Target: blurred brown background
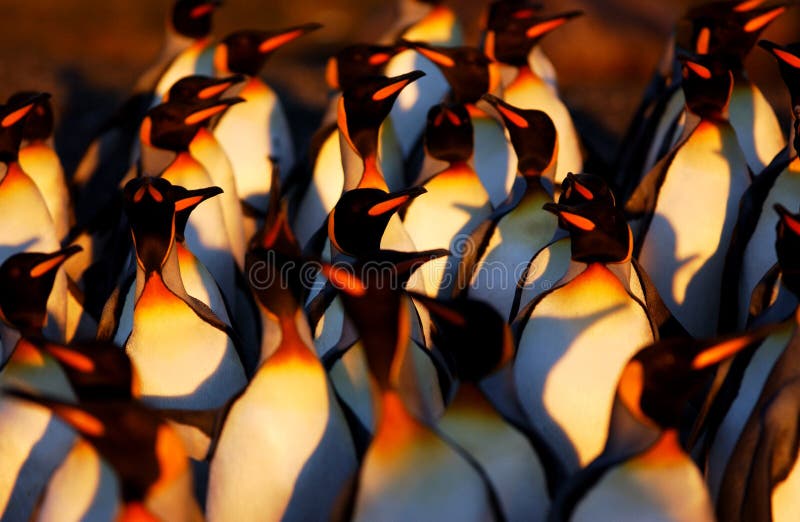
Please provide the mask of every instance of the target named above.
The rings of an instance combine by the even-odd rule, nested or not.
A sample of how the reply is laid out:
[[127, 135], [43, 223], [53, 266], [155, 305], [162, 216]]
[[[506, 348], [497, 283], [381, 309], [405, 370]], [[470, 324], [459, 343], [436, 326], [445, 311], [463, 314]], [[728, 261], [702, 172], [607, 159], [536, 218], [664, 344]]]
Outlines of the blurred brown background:
[[[0, 96], [4, 98], [19, 88], [51, 91], [60, 116], [58, 147], [69, 170], [92, 133], [122, 100], [139, 75], [155, 58], [161, 45], [165, 17], [172, 0], [3, 0], [0, 39]], [[584, 128], [596, 134], [612, 156], [616, 141], [629, 121], [675, 21], [688, 5], [697, 3], [690, 0], [544, 0], [549, 12], [579, 8], [587, 15], [564, 26], [544, 40], [543, 45], [558, 69], [562, 94]], [[397, 10], [392, 0], [297, 0], [287, 1], [227, 0], [215, 16], [214, 34], [220, 36], [241, 28], [269, 29], [311, 21], [323, 22], [325, 28], [280, 50], [267, 65], [263, 75], [284, 96], [293, 114], [293, 131], [302, 145], [316, 126], [325, 103], [324, 66], [327, 56], [348, 43], [375, 40], [390, 26]], [[772, 58], [757, 48], [748, 59], [748, 70], [784, 119], [788, 118], [788, 98]], [[784, 44], [797, 39], [800, 22], [800, 8], [793, 8], [764, 33], [764, 37]], [[459, 13], [471, 42], [477, 42], [479, 15], [489, 0], [449, 1]]]

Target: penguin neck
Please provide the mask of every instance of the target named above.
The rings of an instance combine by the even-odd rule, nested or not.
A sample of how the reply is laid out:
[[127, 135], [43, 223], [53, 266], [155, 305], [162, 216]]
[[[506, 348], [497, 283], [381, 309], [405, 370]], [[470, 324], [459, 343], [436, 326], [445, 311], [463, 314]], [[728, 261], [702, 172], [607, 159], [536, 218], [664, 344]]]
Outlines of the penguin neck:
[[464, 106], [465, 106], [470, 117], [472, 120], [491, 117], [484, 111], [478, 107], [473, 103], [465, 103]]
[[399, 392], [393, 389], [382, 390], [378, 402], [378, 407], [375, 436], [372, 441], [379, 441], [382, 446], [389, 450], [402, 448], [410, 439], [415, 438], [415, 434], [422, 428], [420, 423], [409, 411]]
[[648, 465], [661, 465], [673, 463], [687, 459], [687, 455], [680, 443], [678, 430], [674, 428], [670, 428], [663, 431], [656, 442], [652, 445], [639, 457], [639, 461]]
[[176, 295], [185, 301], [189, 298], [184, 286], [180, 273], [179, 253], [179, 249], [185, 249], [185, 247], [177, 242], [174, 242], [165, 262], [159, 271], [153, 271], [148, 274], [137, 262], [136, 289], [136, 302], [140, 298], [148, 281], [153, 277], [157, 277], [168, 288]]
[[0, 189], [13, 190], [13, 186], [18, 183], [28, 181], [32, 182], [27, 174], [23, 170], [16, 158], [13, 161], [7, 162], [0, 161]]
[[553, 194], [553, 180], [550, 178], [542, 175], [530, 174], [525, 174], [523, 177], [525, 181], [525, 190], [522, 199], [526, 201], [533, 199], [539, 200], [544, 194], [552, 200]]
[[240, 92], [230, 91], [234, 94], [250, 102], [265, 97], [269, 94], [270, 90], [269, 86], [258, 76], [249, 76], [242, 86]]
[[147, 142], [141, 141], [140, 163], [142, 175], [145, 176], [157, 177], [173, 163], [180, 152], [172, 151], [156, 147]]
[[277, 315], [268, 312], [272, 319], [276, 321], [281, 333], [281, 339], [277, 349], [273, 353], [266, 361], [278, 362], [287, 358], [300, 359], [314, 362], [318, 361], [309, 344], [310, 340], [310, 331], [302, 311], [298, 308], [293, 315], [289, 313], [284, 313]]
[[214, 136], [206, 127], [201, 127], [190, 142], [188, 150], [190, 154], [197, 148], [214, 148], [222, 150], [218, 141]]
[[358, 184], [357, 188], [374, 188], [389, 192], [387, 185], [378, 163], [376, 154], [369, 154], [363, 158], [363, 170], [361, 178]]
[[532, 86], [539, 86], [545, 82], [532, 70], [528, 64], [523, 64], [525, 65], [516, 66], [516, 74], [511, 82], [506, 89], [506, 91], [526, 90]]

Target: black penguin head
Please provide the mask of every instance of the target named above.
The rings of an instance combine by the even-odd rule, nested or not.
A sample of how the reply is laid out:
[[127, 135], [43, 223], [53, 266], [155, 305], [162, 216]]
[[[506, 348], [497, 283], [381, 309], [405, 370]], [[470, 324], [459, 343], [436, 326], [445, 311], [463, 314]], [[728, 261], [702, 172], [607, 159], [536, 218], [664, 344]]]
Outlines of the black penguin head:
[[618, 382], [617, 395], [625, 406], [637, 419], [646, 424], [654, 424], [663, 429], [678, 427], [690, 398], [701, 391], [712, 375], [716, 365], [767, 336], [771, 329], [762, 329], [733, 337], [710, 341], [676, 338], [659, 341], [641, 350], [627, 363]]
[[354, 87], [364, 78], [382, 76], [386, 65], [392, 57], [404, 50], [404, 46], [396, 45], [392, 46], [361, 44], [354, 44], [343, 49], [329, 59], [326, 68], [326, 81], [329, 87], [336, 90], [345, 91]]
[[13, 98], [6, 105], [0, 105], [0, 162], [11, 163], [17, 160], [20, 145], [22, 141], [27, 120], [36, 107], [51, 97], [48, 93], [33, 93]]
[[507, 129], [513, 146], [518, 158], [518, 171], [527, 178], [535, 178], [552, 171], [557, 158], [558, 146], [558, 140], [556, 128], [550, 117], [542, 111], [517, 108], [492, 95], [488, 94], [483, 96], [483, 100], [492, 105], [502, 118]]
[[172, 187], [170, 182], [161, 178], [143, 177], [130, 180], [124, 188], [123, 193], [125, 209], [132, 232], [133, 241], [138, 263], [143, 270], [147, 273], [160, 270], [164, 264], [171, 250], [175, 237], [175, 218], [176, 206], [170, 195]]
[[354, 86], [344, 92], [339, 102], [338, 111], [338, 124], [346, 139], [354, 150], [363, 158], [377, 154], [378, 134], [380, 126], [389, 114], [396, 99], [405, 87], [425, 74], [420, 71], [413, 71], [408, 73], [394, 77], [376, 77], [364, 78]]
[[187, 76], [179, 80], [172, 86], [164, 97], [163, 102], [170, 101], [188, 103], [202, 102], [208, 100], [219, 100], [228, 89], [244, 81], [243, 75], [234, 75], [222, 78], [215, 78], [199, 75], [193, 75]]
[[172, 26], [177, 33], [186, 37], [194, 39], [199, 39], [207, 37], [211, 33], [212, 19], [213, 12], [221, 5], [221, 0], [177, 0], [174, 5], [172, 12], [171, 21]]
[[513, 342], [509, 326], [495, 310], [485, 302], [463, 298], [447, 301], [437, 300], [421, 294], [411, 293], [415, 300], [423, 304], [429, 312], [434, 323], [431, 336], [435, 346], [445, 354], [453, 366], [457, 377], [462, 380], [476, 382], [492, 373], [510, 361], [513, 357], [514, 351]]
[[0, 267], [0, 317], [25, 335], [38, 335], [45, 325], [47, 314], [47, 302], [53, 286], [58, 269], [67, 259], [81, 250], [80, 246], [72, 246], [52, 253], [38, 253], [28, 252], [15, 254], [6, 259]]
[[463, 104], [475, 104], [483, 94], [493, 91], [499, 83], [499, 73], [485, 54], [477, 48], [469, 47], [448, 47], [434, 46], [420, 42], [411, 42], [403, 40], [402, 44], [414, 49], [435, 64], [446, 78], [452, 90], [452, 102]]
[[690, 10], [686, 18], [689, 34], [688, 38], [680, 37], [679, 41], [689, 44], [685, 47], [700, 55], [713, 55], [735, 71], [742, 70], [743, 60], [752, 49], [762, 32], [776, 19], [788, 9], [788, 3], [759, 8], [760, 2], [713, 2]]
[[192, 102], [169, 101], [158, 105], [151, 109], [143, 121], [141, 128], [141, 139], [144, 144], [165, 150], [180, 152], [188, 150], [189, 145], [201, 127], [208, 125], [211, 118], [223, 112], [229, 107], [245, 100], [239, 98], [214, 99]]
[[721, 61], [708, 56], [697, 56], [681, 53], [678, 57], [683, 64], [683, 80], [681, 84], [686, 100], [686, 106], [693, 113], [705, 119], [716, 120], [727, 118], [728, 105], [733, 87], [733, 74], [729, 67]]
[[320, 24], [311, 23], [279, 30], [271, 31], [243, 30], [232, 33], [224, 38], [215, 51], [214, 62], [217, 69], [227, 74], [240, 74], [257, 77], [270, 55], [279, 48], [304, 35], [322, 27]]
[[391, 217], [403, 206], [426, 191], [423, 187], [415, 187], [392, 193], [388, 193], [378, 189], [362, 188], [351, 190], [343, 194], [329, 216], [328, 229], [329, 237], [334, 245], [342, 252], [357, 258], [372, 256], [380, 250], [380, 242]]
[[41, 349], [50, 355], [61, 365], [80, 400], [111, 399], [127, 399], [139, 395], [139, 383], [131, 362], [124, 350], [110, 342], [93, 341], [89, 342], [71, 343], [67, 346], [48, 342], [41, 343]]
[[559, 216], [559, 224], [570, 232], [572, 255], [572, 260], [587, 263], [599, 262], [604, 263], [617, 263], [629, 260], [632, 252], [633, 243], [630, 229], [621, 210], [603, 203], [597, 202], [574, 206], [549, 203], [545, 204], [543, 208]]
[[83, 401], [79, 404], [71, 404], [44, 397], [36, 396], [17, 390], [7, 390], [7, 394], [44, 406], [79, 433], [81, 437], [94, 447], [103, 458], [116, 471], [121, 483], [121, 496], [126, 503], [143, 503], [153, 489], [170, 484], [189, 471], [189, 463], [185, 447], [180, 438], [160, 415], [135, 400], [105, 400]]
[[777, 227], [776, 250], [784, 284], [795, 296], [800, 296], [800, 213], [794, 214], [781, 205], [776, 205], [775, 210], [779, 213], [780, 217]]
[[561, 193], [559, 197], [558, 203], [567, 206], [578, 206], [586, 203], [603, 204], [611, 207], [615, 206], [615, 198], [613, 193], [606, 182], [601, 176], [585, 173], [568, 173], [561, 185]]
[[432, 107], [427, 116], [427, 123], [424, 136], [426, 152], [432, 157], [452, 163], [469, 161], [473, 153], [473, 127], [467, 108], [460, 104], [441, 104]]
[[791, 99], [791, 104], [795, 129], [795, 136], [793, 146], [796, 151], [800, 151], [800, 133], [797, 132], [800, 125], [800, 43], [793, 43], [786, 46], [781, 46], [772, 42], [763, 40], [758, 44], [773, 55], [777, 60], [782, 78], [789, 91]]
[[492, 24], [488, 26], [484, 44], [484, 50], [489, 57], [499, 62], [519, 67], [528, 65], [528, 56], [532, 48], [538, 44], [543, 37], [572, 19], [581, 15], [582, 11], [573, 11], [546, 17], [538, 16], [535, 9], [524, 5], [515, 9], [511, 9], [506, 12], [492, 17]]
[[39, 93], [31, 91], [22, 91], [16, 93], [9, 97], [7, 104], [12, 105], [17, 105], [31, 99], [35, 99], [36, 101], [32, 109], [28, 112], [23, 128], [22, 140], [33, 141], [41, 141], [46, 140], [52, 136], [54, 129], [54, 115], [51, 101], [48, 96], [38, 97]]

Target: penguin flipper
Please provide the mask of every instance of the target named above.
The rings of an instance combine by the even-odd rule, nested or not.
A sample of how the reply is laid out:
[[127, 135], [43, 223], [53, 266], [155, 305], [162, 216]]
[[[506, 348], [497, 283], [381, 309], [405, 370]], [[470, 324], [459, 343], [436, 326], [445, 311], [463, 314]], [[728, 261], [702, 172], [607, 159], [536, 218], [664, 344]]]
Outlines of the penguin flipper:
[[746, 487], [742, 510], [743, 520], [773, 520], [772, 501], [774, 488], [788, 476], [797, 461], [800, 441], [800, 377], [797, 377], [784, 385], [771, 399], [762, 412], [760, 426], [760, 435]]
[[119, 285], [115, 287], [111, 295], [102, 310], [102, 314], [98, 323], [96, 339], [100, 341], [107, 341], [111, 342], [116, 334], [119, 324], [120, 315], [125, 304], [125, 298], [127, 291], [123, 292], [123, 289], [128, 290], [135, 281], [135, 274], [129, 276]]
[[636, 259], [631, 259], [633, 268], [636, 272], [637, 276], [644, 291], [644, 299], [647, 311], [653, 322], [658, 335], [657, 339], [666, 339], [674, 337], [687, 338], [691, 338], [691, 336], [676, 317], [671, 312], [661, 298], [657, 289], [644, 269]]
[[461, 250], [460, 258], [458, 261], [458, 267], [456, 283], [453, 288], [452, 298], [467, 297], [469, 293], [469, 287], [473, 277], [474, 272], [485, 253], [491, 238], [497, 226], [497, 221], [493, 218], [489, 218], [481, 223], [472, 231], [467, 242]]
[[763, 211], [763, 206], [775, 182], [779, 176], [787, 167], [790, 161], [788, 150], [784, 148], [760, 174], [754, 177], [752, 182], [743, 195], [740, 202], [738, 215], [725, 258], [720, 299], [720, 311], [718, 329], [721, 334], [730, 332], [736, 329], [740, 305], [739, 300], [739, 284], [745, 251], [751, 238], [754, 233]]

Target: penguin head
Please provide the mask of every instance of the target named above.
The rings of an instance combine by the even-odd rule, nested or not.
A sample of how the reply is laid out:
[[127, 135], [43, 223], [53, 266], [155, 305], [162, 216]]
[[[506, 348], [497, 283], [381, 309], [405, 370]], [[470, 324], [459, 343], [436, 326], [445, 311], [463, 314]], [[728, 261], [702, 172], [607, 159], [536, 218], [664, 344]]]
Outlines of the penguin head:
[[659, 341], [641, 350], [629, 360], [622, 372], [617, 387], [617, 394], [623, 404], [639, 421], [665, 429], [678, 427], [690, 397], [701, 391], [713, 373], [716, 365], [767, 336], [770, 330], [763, 329], [732, 337], [710, 341], [676, 338]]
[[800, 296], [800, 213], [793, 214], [781, 205], [776, 205], [775, 209], [780, 216], [777, 227], [776, 251], [784, 285], [796, 296]]
[[558, 147], [558, 138], [555, 126], [550, 117], [544, 111], [517, 108], [490, 94], [485, 94], [482, 99], [491, 105], [502, 118], [510, 137], [512, 145], [518, 157], [518, 171], [527, 178], [535, 178], [542, 176], [554, 178]]
[[272, 53], [284, 45], [306, 34], [321, 28], [320, 24], [310, 23], [284, 29], [269, 31], [245, 30], [234, 32], [225, 37], [215, 50], [214, 62], [216, 69], [224, 74], [241, 74], [249, 76], [257, 76]]
[[26, 335], [39, 335], [46, 322], [47, 312], [47, 302], [53, 286], [58, 269], [67, 259], [82, 250], [80, 246], [71, 246], [53, 253], [42, 253], [26, 252], [13, 255], [6, 259], [0, 267], [0, 318]]
[[434, 158], [451, 163], [466, 162], [473, 156], [473, 128], [470, 116], [465, 106], [460, 104], [441, 104], [432, 107], [429, 111], [427, 117], [427, 123], [424, 136], [425, 148], [428, 154]]
[[273, 162], [271, 190], [268, 211], [263, 225], [251, 242], [249, 250], [245, 257], [245, 267], [250, 285], [258, 301], [270, 312], [278, 317], [292, 317], [296, 312], [305, 290], [313, 279], [307, 269], [311, 266], [303, 262], [301, 249], [290, 226], [286, 201], [280, 197], [280, 180], [277, 163]]
[[544, 6], [538, 2], [532, 2], [528, 0], [496, 0], [490, 3], [486, 11], [483, 27], [487, 29], [504, 25], [509, 19], [518, 18], [529, 18], [534, 17], [541, 12]]
[[488, 25], [484, 45], [484, 49], [487, 55], [494, 60], [518, 67], [528, 65], [528, 56], [532, 48], [538, 44], [543, 37], [572, 19], [582, 15], [582, 11], [573, 11], [546, 17], [538, 16], [535, 9], [522, 5], [520, 7], [492, 17], [492, 25]]
[[761, 2], [714, 2], [698, 7], [690, 11], [687, 18], [689, 37], [685, 38], [681, 37], [679, 41], [688, 43], [687, 48], [699, 55], [714, 55], [734, 70], [740, 70], [743, 66], [743, 60], [752, 49], [763, 31], [776, 19], [788, 9], [788, 4], [781, 4], [764, 7], [760, 7]]
[[479, 49], [471, 47], [451, 47], [433, 46], [425, 43], [402, 40], [401, 43], [415, 50], [434, 63], [444, 76], [451, 87], [453, 102], [464, 104], [475, 104], [483, 94], [493, 91], [499, 84], [499, 72], [490, 59]]
[[[769, 41], [763, 40], [758, 44], [773, 55], [777, 61], [781, 75], [789, 91], [791, 98], [791, 103], [795, 126], [797, 126], [800, 119], [800, 43], [793, 43], [786, 46], [782, 46]], [[793, 145], [796, 151], [800, 150], [800, 135], [796, 131]]]
[[139, 395], [139, 381], [131, 362], [125, 351], [112, 343], [97, 341], [73, 343], [67, 346], [48, 342], [42, 343], [41, 348], [58, 362], [66, 374], [79, 400], [114, 399], [127, 399]]
[[50, 98], [49, 93], [27, 93], [23, 96], [13, 97], [6, 105], [0, 105], [0, 162], [9, 163], [17, 161], [19, 148], [23, 138], [25, 125], [37, 106]]
[[212, 18], [213, 12], [223, 3], [219, 0], [177, 0], [173, 7], [171, 19], [172, 28], [179, 34], [186, 37], [194, 39], [199, 39], [207, 37], [211, 32]]
[[46, 408], [81, 435], [116, 472], [120, 481], [122, 498], [127, 503], [147, 504], [151, 494], [160, 489], [184, 478], [190, 471], [186, 450], [180, 438], [167, 423], [154, 411], [147, 408], [135, 400], [107, 400], [83, 401], [79, 404], [70, 404], [53, 399], [31, 395], [17, 390], [7, 390], [8, 394], [40, 405]]
[[358, 188], [344, 193], [329, 216], [328, 228], [329, 236], [334, 246], [343, 253], [359, 258], [373, 255], [380, 250], [380, 242], [391, 217], [403, 206], [427, 191], [422, 187], [414, 187], [393, 193], [388, 193], [378, 189], [368, 188]]
[[590, 203], [601, 204], [613, 207], [616, 204], [614, 195], [603, 178], [597, 175], [585, 173], [568, 173], [561, 185], [561, 193], [559, 197], [558, 203], [562, 205], [571, 206], [577, 206], [586, 203]]
[[393, 56], [404, 50], [404, 46], [396, 45], [387, 46], [383, 45], [356, 44], [344, 48], [329, 59], [326, 68], [326, 82], [331, 89], [346, 91], [357, 85], [362, 79], [367, 78], [381, 76], [387, 64]]
[[27, 115], [23, 128], [22, 139], [28, 141], [41, 141], [46, 140], [53, 135], [54, 127], [54, 116], [52, 104], [49, 97], [37, 97], [38, 93], [31, 91], [19, 91], [8, 98], [7, 104], [12, 105], [16, 105], [32, 98], [36, 100], [34, 105]]
[[404, 87], [425, 75], [420, 70], [393, 77], [376, 77], [364, 78], [354, 86], [344, 92], [339, 101], [338, 110], [338, 125], [351, 147], [363, 158], [377, 155], [378, 134], [381, 124], [389, 114], [396, 99]]
[[215, 186], [199, 189], [189, 190], [177, 185], [172, 185], [170, 192], [170, 197], [175, 200], [175, 215], [174, 224], [176, 241], [181, 242], [185, 241], [185, 229], [191, 214], [201, 203], [209, 199], [222, 193], [224, 191], [219, 187]]
[[630, 259], [633, 245], [632, 234], [621, 209], [599, 202], [573, 206], [560, 204], [546, 203], [543, 208], [559, 216], [559, 224], [570, 232], [572, 255], [573, 260], [585, 263], [617, 263], [624, 262]]
[[215, 78], [199, 75], [192, 75], [183, 78], [174, 83], [164, 97], [163, 102], [172, 101], [186, 103], [202, 102], [208, 100], [219, 100], [226, 91], [232, 87], [244, 81], [244, 76], [240, 75], [236, 75], [220, 78]]
[[435, 346], [444, 353], [451, 363], [458, 378], [466, 381], [477, 382], [495, 371], [513, 359], [514, 349], [510, 328], [494, 308], [482, 301], [463, 298], [445, 301], [410, 292], [411, 296], [428, 310], [434, 323], [430, 336]]
[[693, 113], [705, 119], [716, 120], [727, 118], [728, 105], [733, 87], [733, 74], [729, 67], [721, 61], [709, 56], [699, 56], [680, 53], [679, 58], [683, 65], [683, 80], [681, 84], [686, 100], [686, 106]]
[[208, 125], [211, 118], [223, 112], [232, 105], [243, 102], [242, 98], [210, 99], [193, 102], [170, 101], [157, 105], [150, 110], [143, 121], [141, 128], [141, 139], [143, 144], [165, 150], [180, 152], [188, 150], [189, 145], [201, 127]]
[[131, 179], [123, 188], [124, 205], [131, 230], [138, 263], [147, 273], [160, 270], [170, 253], [175, 236], [175, 204], [169, 194], [172, 187], [170, 182], [161, 178], [147, 177]]

